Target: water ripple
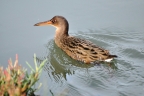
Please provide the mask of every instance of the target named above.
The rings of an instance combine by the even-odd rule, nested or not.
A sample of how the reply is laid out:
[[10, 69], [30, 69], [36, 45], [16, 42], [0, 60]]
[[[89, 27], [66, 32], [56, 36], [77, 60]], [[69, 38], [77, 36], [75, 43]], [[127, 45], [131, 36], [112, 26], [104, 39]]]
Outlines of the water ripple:
[[97, 65], [98, 66], [91, 65], [87, 65], [72, 59], [59, 48], [56, 46], [53, 40], [50, 40], [48, 44], [45, 45], [47, 50], [46, 55], [44, 58], [48, 58], [48, 61], [45, 67], [45, 71], [50, 79], [52, 87], [50, 87], [51, 92], [59, 94], [56, 96], [107, 96], [108, 92], [110, 96], [134, 96], [138, 95], [143, 92], [144, 84], [144, 74], [143, 70], [144, 66], [143, 61], [144, 63], [144, 57], [143, 38], [140, 33], [136, 32], [131, 32], [117, 28], [105, 28], [107, 29], [97, 30], [90, 30], [86, 32], [79, 32], [76, 34], [72, 34], [80, 38], [84, 38], [91, 41], [96, 44], [106, 49], [110, 50], [110, 53], [118, 55], [118, 57], [115, 61], [114, 65], [111, 64], [111, 68], [109, 65], [105, 64]]

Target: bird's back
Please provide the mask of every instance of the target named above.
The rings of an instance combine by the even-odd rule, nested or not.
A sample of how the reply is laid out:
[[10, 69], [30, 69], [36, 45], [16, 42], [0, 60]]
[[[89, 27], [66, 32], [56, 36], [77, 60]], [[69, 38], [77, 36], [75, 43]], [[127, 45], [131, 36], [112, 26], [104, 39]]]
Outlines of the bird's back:
[[64, 52], [65, 51], [68, 55], [74, 59], [78, 60], [79, 61], [85, 62], [86, 63], [90, 63], [96, 61], [104, 61], [108, 59], [111, 59], [117, 56], [115, 55], [110, 55], [108, 51], [109, 50], [103, 50], [105, 49], [101, 48], [98, 46], [89, 41], [74, 37], [66, 37], [68, 38], [63, 38], [65, 39], [61, 40], [61, 50], [62, 48]]

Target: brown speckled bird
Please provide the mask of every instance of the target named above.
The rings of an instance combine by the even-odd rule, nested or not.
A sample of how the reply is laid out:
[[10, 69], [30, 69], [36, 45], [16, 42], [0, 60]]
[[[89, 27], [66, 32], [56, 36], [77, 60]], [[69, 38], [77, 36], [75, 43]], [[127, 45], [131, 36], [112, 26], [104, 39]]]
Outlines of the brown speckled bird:
[[55, 39], [54, 39], [57, 46], [63, 50], [63, 51], [67, 53], [67, 55], [68, 55], [74, 59], [79, 60], [77, 61], [81, 61], [88, 64], [93, 62], [102, 61], [110, 62], [114, 57], [118, 57], [115, 55], [111, 55], [108, 50], [106, 50], [98, 46], [87, 40], [82, 39], [71, 36], [69, 36], [68, 32], [69, 28], [69, 24], [67, 20], [62, 16], [54, 16], [52, 19], [47, 21], [38, 23], [33, 26], [36, 26], [51, 25], [55, 27], [56, 27]]

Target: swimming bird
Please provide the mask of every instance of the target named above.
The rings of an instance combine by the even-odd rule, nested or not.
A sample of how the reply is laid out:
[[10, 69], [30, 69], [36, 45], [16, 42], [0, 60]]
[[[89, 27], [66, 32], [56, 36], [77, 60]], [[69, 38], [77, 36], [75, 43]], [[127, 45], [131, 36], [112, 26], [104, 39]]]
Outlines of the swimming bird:
[[91, 42], [90, 41], [75, 37], [71, 36], [68, 34], [69, 28], [69, 24], [67, 20], [62, 16], [54, 16], [53, 18], [47, 21], [41, 22], [38, 23], [33, 26], [38, 26], [51, 25], [55, 27], [56, 27], [55, 37], [54, 40], [57, 46], [63, 50], [65, 52], [72, 58], [76, 60], [81, 61], [87, 64], [89, 64], [95, 62], [104, 61], [109, 62], [114, 59], [112, 58], [118, 57], [115, 55], [111, 55], [108, 50], [106, 50], [98, 46]]

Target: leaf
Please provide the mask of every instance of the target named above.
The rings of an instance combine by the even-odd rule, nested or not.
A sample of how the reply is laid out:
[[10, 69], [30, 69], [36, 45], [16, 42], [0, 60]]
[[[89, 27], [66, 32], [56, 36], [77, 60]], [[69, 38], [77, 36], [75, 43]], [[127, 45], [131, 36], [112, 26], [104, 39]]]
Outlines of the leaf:
[[16, 59], [13, 67], [14, 67], [18, 66], [18, 54], [16, 54]]
[[42, 69], [45, 64], [47, 60], [46, 58], [44, 61], [43, 60], [39, 67], [38, 71], [39, 71], [40, 74], [42, 70]]
[[26, 63], [33, 72], [35, 72], [35, 71], [32, 67], [27, 61]]
[[36, 54], [34, 54], [34, 60], [36, 71], [38, 71], [38, 66], [36, 60]]
[[42, 85], [42, 83], [40, 83], [37, 89], [38, 91]]

